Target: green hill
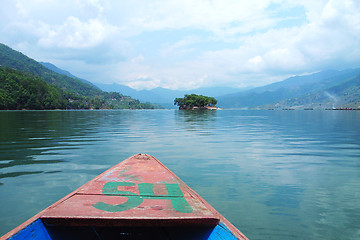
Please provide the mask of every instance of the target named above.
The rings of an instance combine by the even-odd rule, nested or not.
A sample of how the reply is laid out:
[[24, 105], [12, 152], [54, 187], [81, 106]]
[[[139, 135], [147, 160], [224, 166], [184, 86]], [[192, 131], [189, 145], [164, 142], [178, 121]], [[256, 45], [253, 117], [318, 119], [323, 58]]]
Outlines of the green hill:
[[13, 110], [18, 109], [57, 109], [61, 108], [63, 109], [67, 107], [67, 100], [61, 90], [48, 84], [40, 78], [12, 69], [0, 67], [0, 110], [9, 109]]
[[17, 70], [4, 67], [0, 67], [0, 110], [9, 110], [32, 109], [38, 110], [59, 109], [152, 109], [156, 107], [148, 103], [141, 103], [137, 100], [122, 95], [118, 93], [106, 93], [92, 97], [85, 96], [73, 93], [62, 89], [53, 84], [48, 84], [41, 78]]
[[50, 84], [54, 84], [65, 90], [82, 95], [87, 96], [94, 96], [103, 92], [100, 89], [85, 83], [77, 79], [72, 78], [65, 75], [59, 74], [51, 70], [34, 60], [19, 52], [14, 50], [3, 44], [0, 44], [0, 65], [3, 66], [15, 69], [19, 71], [25, 72], [35, 76], [43, 78], [46, 82]]
[[300, 97], [295, 98], [282, 101], [264, 106], [264, 108], [292, 108], [317, 109], [348, 108], [354, 108], [352, 109], [360, 108], [360, 73], [334, 86], [327, 88], [322, 89], [313, 93], [306, 94]]
[[148, 103], [142, 103], [139, 101], [123, 95], [119, 93], [104, 92], [92, 85], [78, 79], [54, 72], [36, 61], [19, 52], [14, 50], [3, 44], [0, 44], [0, 64], [1, 68], [0, 83], [0, 103], [1, 109], [93, 109], [152, 109], [161, 107]]

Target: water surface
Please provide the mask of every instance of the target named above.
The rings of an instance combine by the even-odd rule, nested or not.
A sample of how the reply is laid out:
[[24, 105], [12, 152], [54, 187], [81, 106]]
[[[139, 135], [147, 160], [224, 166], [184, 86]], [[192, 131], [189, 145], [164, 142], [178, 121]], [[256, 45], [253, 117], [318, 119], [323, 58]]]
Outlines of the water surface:
[[360, 239], [360, 111], [245, 111], [239, 110], [197, 111], [160, 110], [124, 111], [0, 111], [0, 236], [115, 164], [137, 153], [147, 153], [156, 157], [203, 197], [247, 236], [252, 239]]

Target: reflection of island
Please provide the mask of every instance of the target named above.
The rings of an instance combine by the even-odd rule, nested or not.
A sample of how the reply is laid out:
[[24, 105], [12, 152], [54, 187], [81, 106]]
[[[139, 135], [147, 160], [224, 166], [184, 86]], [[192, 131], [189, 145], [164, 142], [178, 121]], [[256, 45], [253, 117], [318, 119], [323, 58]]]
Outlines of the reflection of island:
[[174, 105], [178, 105], [180, 110], [215, 110], [220, 109], [216, 107], [217, 101], [214, 97], [209, 97], [201, 95], [191, 94], [190, 95], [186, 94], [185, 93], [184, 98], [176, 98], [174, 101]]
[[181, 126], [184, 126], [185, 129], [191, 131], [196, 131], [203, 132], [207, 132], [208, 129], [212, 129], [215, 128], [214, 124], [215, 124], [217, 117], [217, 111], [199, 111], [187, 110], [184, 110], [180, 111], [175, 111], [175, 115], [176, 123]]

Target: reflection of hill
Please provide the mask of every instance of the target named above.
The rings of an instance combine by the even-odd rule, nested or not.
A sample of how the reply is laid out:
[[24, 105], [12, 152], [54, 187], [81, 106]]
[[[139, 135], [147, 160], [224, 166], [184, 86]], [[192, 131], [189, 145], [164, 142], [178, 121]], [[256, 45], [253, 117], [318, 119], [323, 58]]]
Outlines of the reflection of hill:
[[[101, 121], [93, 116], [101, 118], [101, 114], [92, 114], [90, 119], [87, 112], [55, 111], [41, 111], [25, 112], [21, 111], [17, 112], [0, 112], [0, 169], [8, 168], [4, 173], [0, 174], [0, 178], [13, 177], [30, 174], [47, 173], [52, 173], [60, 171], [57, 164], [65, 161], [59, 152], [61, 151], [70, 153], [77, 148], [79, 144], [89, 144], [96, 139], [92, 139], [87, 135], [93, 130], [88, 127], [96, 123]], [[36, 168], [32, 168], [32, 171], [24, 171], [25, 167], [19, 168], [17, 167], [26, 165], [40, 165]], [[47, 168], [39, 166], [50, 165], [55, 165]], [[33, 171], [35, 169], [40, 171]]]

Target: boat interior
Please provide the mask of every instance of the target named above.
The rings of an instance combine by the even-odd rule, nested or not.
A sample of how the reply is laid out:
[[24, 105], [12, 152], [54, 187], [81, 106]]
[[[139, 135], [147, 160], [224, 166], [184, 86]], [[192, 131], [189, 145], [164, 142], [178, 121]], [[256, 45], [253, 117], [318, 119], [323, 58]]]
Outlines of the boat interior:
[[94, 226], [59, 226], [49, 225], [40, 219], [38, 219], [10, 238], [11, 240], [28, 239], [69, 240], [87, 239], [90, 240], [111, 240], [115, 239], [134, 240], [152, 239], [161, 240], [178, 240], [182, 239], [191, 240], [203, 240], [210, 239], [214, 240], [219, 239], [236, 239], [227, 228], [226, 226], [221, 223], [215, 226], [158, 226], [136, 227], [122, 227], [118, 226], [114, 227]]

